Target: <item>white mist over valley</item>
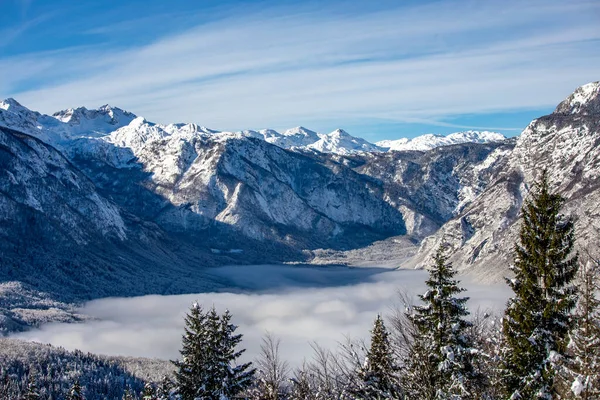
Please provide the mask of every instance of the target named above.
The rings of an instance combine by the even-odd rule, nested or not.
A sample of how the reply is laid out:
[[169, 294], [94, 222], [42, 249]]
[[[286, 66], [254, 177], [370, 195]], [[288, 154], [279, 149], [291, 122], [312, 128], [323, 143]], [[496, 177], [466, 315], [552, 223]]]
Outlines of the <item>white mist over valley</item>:
[[[312, 343], [334, 350], [347, 337], [357, 340], [366, 340], [376, 314], [390, 316], [395, 306], [405, 310], [398, 293], [403, 292], [413, 298], [424, 291], [427, 274], [424, 270], [392, 270], [380, 268], [360, 268], [275, 265], [250, 265], [216, 268], [213, 273], [231, 279], [232, 291], [168, 296], [149, 296], [95, 300], [84, 305], [79, 311], [92, 319], [83, 323], [49, 324], [13, 337], [101, 354], [178, 359], [184, 318], [193, 303], [197, 302], [207, 308], [214, 306], [221, 311], [229, 309], [233, 315], [233, 320], [244, 337], [244, 346], [247, 350], [243, 360], [251, 361], [258, 357], [261, 341], [267, 331], [280, 340], [282, 356], [296, 368], [313, 357]], [[467, 279], [463, 284], [468, 290], [464, 295], [470, 297], [469, 306], [472, 310], [497, 314], [502, 311], [509, 296], [509, 289], [504, 285], [485, 285], [473, 283]]]
[[478, 2], [469, 0], [401, 1], [148, 0], [54, 1], [0, 0], [0, 400], [410, 400], [600, 399], [600, 51], [600, 2], [589, 0], [549, 0]]

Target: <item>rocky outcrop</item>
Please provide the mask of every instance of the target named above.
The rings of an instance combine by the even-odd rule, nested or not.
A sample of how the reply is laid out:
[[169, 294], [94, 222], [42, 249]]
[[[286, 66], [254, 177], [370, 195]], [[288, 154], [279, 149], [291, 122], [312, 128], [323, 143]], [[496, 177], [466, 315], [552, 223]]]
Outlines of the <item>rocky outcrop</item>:
[[559, 105], [553, 113], [532, 121], [519, 137], [513, 151], [509, 153], [502, 167], [493, 172], [489, 185], [468, 207], [448, 222], [434, 235], [424, 240], [418, 254], [407, 266], [424, 266], [439, 243], [446, 243], [451, 247], [453, 255], [451, 259], [458, 268], [474, 274], [485, 280], [497, 280], [507, 273], [508, 267], [512, 261], [512, 248], [517, 238], [519, 226], [519, 211], [533, 184], [543, 169], [548, 170], [553, 188], [564, 196], [566, 200], [563, 212], [576, 218], [577, 248], [582, 249], [595, 248], [600, 234], [600, 123], [600, 82], [595, 82], [581, 87]]

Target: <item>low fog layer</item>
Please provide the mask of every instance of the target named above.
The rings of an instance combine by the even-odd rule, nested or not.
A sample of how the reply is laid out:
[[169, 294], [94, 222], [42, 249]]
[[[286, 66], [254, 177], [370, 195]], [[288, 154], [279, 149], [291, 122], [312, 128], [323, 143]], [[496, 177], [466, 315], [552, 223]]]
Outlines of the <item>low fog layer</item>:
[[[313, 355], [310, 344], [313, 340], [323, 347], [333, 348], [347, 336], [357, 339], [367, 338], [376, 314], [389, 315], [393, 306], [398, 304], [398, 290], [414, 295], [424, 292], [427, 272], [419, 270], [390, 270], [329, 267], [257, 266], [216, 268], [213, 274], [231, 281], [232, 292], [166, 296], [155, 295], [139, 297], [102, 299], [87, 303], [81, 311], [97, 320], [79, 324], [49, 324], [37, 330], [15, 335], [24, 339], [102, 354], [153, 357], [168, 359], [177, 359], [186, 311], [195, 300], [207, 308], [214, 306], [220, 311], [228, 309], [232, 312], [234, 323], [239, 326], [238, 332], [244, 335], [242, 344], [247, 350], [244, 359], [252, 360], [258, 353], [262, 336], [267, 330], [281, 340], [282, 355], [295, 366]], [[485, 286], [464, 282], [468, 290], [465, 295], [472, 297], [469, 306], [472, 312], [478, 308], [502, 310], [509, 293], [507, 286]]]

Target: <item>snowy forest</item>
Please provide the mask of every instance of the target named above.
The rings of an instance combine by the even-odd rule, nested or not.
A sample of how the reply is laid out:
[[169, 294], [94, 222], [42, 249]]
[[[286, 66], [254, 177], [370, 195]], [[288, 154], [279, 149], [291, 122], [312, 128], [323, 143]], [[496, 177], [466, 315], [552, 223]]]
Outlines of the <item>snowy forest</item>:
[[574, 251], [576, 236], [573, 219], [560, 213], [564, 198], [550, 190], [545, 172], [523, 204], [519, 239], [514, 245], [512, 275], [505, 281], [513, 291], [502, 316], [469, 311], [469, 299], [461, 295], [464, 290], [449, 259], [448, 249], [443, 245], [439, 247], [428, 268], [427, 289], [415, 304], [400, 293], [403, 306], [387, 317], [376, 315], [368, 342], [346, 340], [336, 349], [326, 349], [313, 344], [314, 353], [301, 367], [293, 369], [280, 357], [278, 339], [268, 334], [264, 337], [261, 353], [253, 363], [238, 363], [243, 351], [243, 338], [233, 323], [234, 316], [193, 304], [186, 318], [179, 359], [167, 364], [127, 366], [122, 360], [69, 351], [41, 345], [18, 345], [6, 340], [0, 353], [0, 399], [90, 399], [200, 400], [251, 399], [261, 400], [298, 399], [600, 399], [600, 302], [598, 298], [600, 262], [590, 251], [580, 254]]

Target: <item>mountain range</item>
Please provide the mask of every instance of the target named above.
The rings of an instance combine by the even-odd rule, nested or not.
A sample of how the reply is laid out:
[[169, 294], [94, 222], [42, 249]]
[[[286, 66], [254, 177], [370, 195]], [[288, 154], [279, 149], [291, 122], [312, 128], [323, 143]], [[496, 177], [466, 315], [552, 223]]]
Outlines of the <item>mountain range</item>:
[[[32, 111], [10, 98], [0, 103], [0, 282], [20, 282], [18, 293], [50, 293], [59, 300], [74, 301], [106, 296], [195, 292], [227, 286], [209, 273], [212, 265], [269, 262], [311, 262], [322, 249], [345, 253], [398, 240], [412, 245], [416, 254], [402, 266], [425, 267], [434, 248], [443, 241], [453, 247], [452, 259], [458, 268], [487, 280], [497, 280], [506, 272], [518, 225], [519, 208], [542, 168], [549, 169], [553, 185], [567, 200], [565, 211], [576, 215], [579, 246], [592, 247], [600, 229], [600, 147], [600, 82], [579, 87], [549, 115], [534, 120], [518, 138], [507, 139], [497, 133], [468, 131], [445, 136], [427, 135], [411, 139], [370, 143], [340, 129], [325, 135], [300, 127], [280, 133], [273, 130], [223, 132], [191, 124], [156, 125], [127, 111], [107, 105], [93, 111], [82, 107], [46, 115]], [[15, 321], [14, 306], [2, 305]]]

